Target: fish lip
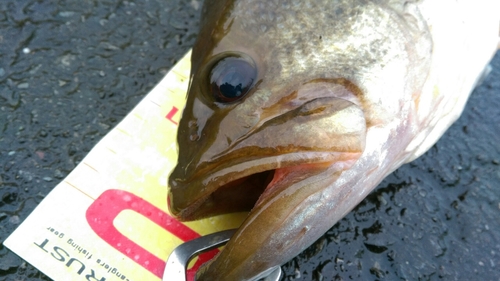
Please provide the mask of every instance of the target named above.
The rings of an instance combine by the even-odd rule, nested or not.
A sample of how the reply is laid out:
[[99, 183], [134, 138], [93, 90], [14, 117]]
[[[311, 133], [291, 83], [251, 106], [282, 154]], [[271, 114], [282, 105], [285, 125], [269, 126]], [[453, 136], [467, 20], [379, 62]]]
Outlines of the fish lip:
[[[221, 185], [223, 185], [242, 177], [261, 172], [303, 164], [332, 162], [328, 159], [335, 158], [341, 153], [346, 153], [344, 152], [292, 152], [294, 153], [283, 154], [275, 156], [264, 157], [248, 161], [242, 162], [227, 168], [224, 168], [212, 174], [217, 178], [223, 176], [226, 170], [232, 170], [241, 171], [242, 176], [223, 181]], [[253, 173], [248, 173], [249, 169], [245, 169], [245, 166], [256, 167], [260, 167]], [[208, 185], [211, 183], [205, 180], [202, 184]], [[297, 156], [306, 154], [308, 157]], [[238, 169], [239, 166], [243, 169]]]
[[[228, 185], [239, 180], [253, 176], [264, 172], [293, 167], [306, 164], [320, 164], [337, 162], [347, 162], [358, 158], [363, 153], [358, 151], [352, 152], [326, 151], [295, 151], [295, 152], [258, 158], [246, 161], [242, 161], [234, 165], [220, 169], [216, 169], [208, 175], [195, 180], [189, 180], [182, 184], [175, 186], [171, 185], [168, 197], [168, 204], [171, 214], [180, 219], [187, 221], [215, 215], [212, 213], [207, 213], [203, 210], [205, 205], [210, 205], [209, 198], [216, 192], [221, 190]], [[269, 182], [267, 182], [257, 197], [252, 207], [261, 200], [261, 196], [264, 192]], [[198, 195], [184, 201], [182, 195], [189, 193]], [[230, 212], [221, 212], [215, 214], [222, 214]]]

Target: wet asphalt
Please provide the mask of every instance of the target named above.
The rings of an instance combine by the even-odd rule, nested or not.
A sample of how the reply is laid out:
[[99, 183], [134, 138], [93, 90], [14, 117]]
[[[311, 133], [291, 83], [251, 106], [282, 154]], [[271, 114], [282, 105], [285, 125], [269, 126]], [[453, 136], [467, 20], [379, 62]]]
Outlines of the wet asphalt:
[[[1, 0], [0, 5], [0, 241], [4, 240], [29, 214], [36, 206], [83, 158], [98, 141], [117, 124], [188, 50], [194, 42], [199, 21], [200, 1], [160, 0], [139, 1], [93, 0], [40, 1], [36, 0]], [[283, 266], [285, 280], [500, 280], [500, 52], [492, 61], [493, 71], [473, 93], [463, 115], [432, 149], [419, 159], [402, 167], [383, 181], [378, 188], [355, 209], [302, 254]], [[0, 244], [0, 280], [51, 280], [1, 245]]]

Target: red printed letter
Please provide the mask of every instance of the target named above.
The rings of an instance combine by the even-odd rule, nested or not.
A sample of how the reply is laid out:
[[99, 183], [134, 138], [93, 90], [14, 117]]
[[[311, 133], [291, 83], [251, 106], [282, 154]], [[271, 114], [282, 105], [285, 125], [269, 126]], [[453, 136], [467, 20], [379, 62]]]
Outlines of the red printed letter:
[[[106, 191], [97, 198], [87, 210], [86, 215], [87, 221], [94, 232], [110, 245], [161, 279], [165, 266], [165, 262], [119, 232], [113, 224], [113, 220], [124, 210], [131, 210], [136, 212], [160, 226], [167, 231], [184, 241], [192, 240], [201, 236], [163, 211], [141, 198], [131, 193], [120, 190], [111, 189]], [[193, 281], [195, 273], [199, 266], [212, 258], [216, 255], [217, 251], [211, 251], [199, 256], [197, 261], [193, 267], [188, 272], [188, 279]]]
[[176, 125], [179, 123], [176, 122], [172, 119], [174, 115], [178, 112], [178, 107], [177, 109], [174, 105], [173, 107], [170, 111], [166, 116], [167, 119]]

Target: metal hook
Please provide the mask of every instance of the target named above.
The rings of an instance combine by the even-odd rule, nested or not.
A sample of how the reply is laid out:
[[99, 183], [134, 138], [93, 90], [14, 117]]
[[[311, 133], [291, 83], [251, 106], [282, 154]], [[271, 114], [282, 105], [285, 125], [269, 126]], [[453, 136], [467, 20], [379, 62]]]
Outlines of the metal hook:
[[[217, 248], [226, 244], [236, 231], [236, 229], [231, 229], [207, 235], [184, 243], [175, 248], [167, 260], [162, 281], [186, 281], [186, 272], [189, 261], [195, 256], [207, 251]], [[281, 278], [282, 272], [280, 266], [276, 266], [258, 275], [259, 277], [253, 280], [259, 280], [262, 278], [266, 281], [277, 281]], [[270, 275], [265, 273], [270, 272]]]

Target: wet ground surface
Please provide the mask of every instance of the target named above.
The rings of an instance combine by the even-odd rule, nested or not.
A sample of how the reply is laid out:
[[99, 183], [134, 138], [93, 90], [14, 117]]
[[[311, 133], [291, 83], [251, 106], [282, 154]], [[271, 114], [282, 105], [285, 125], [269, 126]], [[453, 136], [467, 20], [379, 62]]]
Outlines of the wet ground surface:
[[[112, 0], [89, 1], [73, 0], [60, 1], [2, 0], [0, 4], [0, 241], [4, 240], [29, 214], [51, 189], [67, 175], [102, 137], [122, 119], [192, 45], [196, 35], [201, 2], [173, 0], [126, 1]], [[500, 280], [500, 52], [493, 61], [493, 72], [473, 94], [462, 117], [429, 152], [412, 163], [404, 166], [391, 175], [365, 200], [352, 212], [303, 253], [284, 266], [285, 280]], [[0, 280], [51, 280], [4, 247], [0, 245]]]

